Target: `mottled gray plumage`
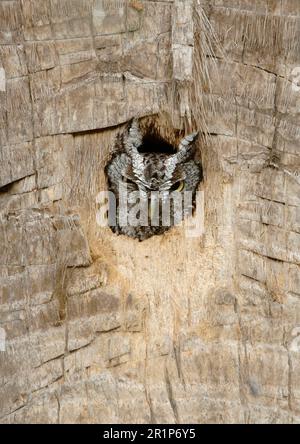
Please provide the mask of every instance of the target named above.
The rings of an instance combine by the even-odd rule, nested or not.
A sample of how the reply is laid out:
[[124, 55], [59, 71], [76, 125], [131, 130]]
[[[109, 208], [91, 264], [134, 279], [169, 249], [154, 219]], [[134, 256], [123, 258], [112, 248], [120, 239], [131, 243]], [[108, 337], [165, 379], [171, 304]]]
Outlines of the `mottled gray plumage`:
[[[197, 137], [197, 133], [191, 134], [182, 139], [175, 154], [167, 154], [154, 152], [142, 153], [138, 149], [142, 147], [143, 141], [143, 137], [139, 128], [138, 121], [134, 118], [125, 132], [118, 141], [118, 148], [106, 168], [109, 190], [113, 192], [117, 199], [117, 206], [119, 206], [120, 198], [120, 184], [127, 184], [128, 200], [128, 212], [135, 206], [130, 202], [132, 198], [138, 196], [148, 202], [147, 209], [150, 205], [150, 194], [152, 191], [161, 192], [166, 196], [173, 191], [191, 191], [194, 195], [198, 185], [202, 177], [202, 168], [193, 158], [193, 150], [191, 149]], [[114, 232], [120, 234], [124, 234], [137, 239], [143, 240], [155, 235], [164, 233], [171, 226], [162, 226], [160, 217], [158, 226], [151, 225], [149, 216], [149, 226], [120, 226], [118, 216], [116, 227], [111, 227]], [[171, 225], [174, 225], [174, 214], [171, 214]], [[171, 212], [174, 210], [171, 204]]]

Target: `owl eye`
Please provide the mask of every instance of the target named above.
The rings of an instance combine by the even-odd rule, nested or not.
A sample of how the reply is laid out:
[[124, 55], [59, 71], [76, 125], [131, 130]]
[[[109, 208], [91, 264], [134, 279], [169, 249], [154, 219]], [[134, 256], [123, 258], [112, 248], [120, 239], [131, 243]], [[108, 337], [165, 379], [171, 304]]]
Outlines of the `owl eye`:
[[179, 192], [183, 191], [183, 190], [185, 186], [185, 182], [182, 180], [175, 182], [170, 189], [171, 192], [175, 191]]
[[122, 181], [128, 184], [128, 185], [132, 185], [136, 187], [137, 186], [135, 182], [127, 177], [123, 176], [122, 179]]

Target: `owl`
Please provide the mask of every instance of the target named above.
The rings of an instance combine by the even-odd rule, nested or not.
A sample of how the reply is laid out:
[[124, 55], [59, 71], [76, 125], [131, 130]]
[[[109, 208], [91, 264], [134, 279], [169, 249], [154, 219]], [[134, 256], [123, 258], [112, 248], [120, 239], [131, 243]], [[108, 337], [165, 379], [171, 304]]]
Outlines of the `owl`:
[[[198, 185], [202, 178], [202, 165], [193, 159], [193, 147], [198, 134], [194, 133], [186, 136], [181, 141], [176, 151], [172, 154], [157, 151], [156, 146], [149, 152], [143, 152], [143, 136], [137, 119], [133, 119], [129, 124], [123, 134], [119, 136], [117, 149], [106, 166], [105, 171], [108, 183], [108, 189], [115, 197], [116, 216], [110, 226], [113, 232], [131, 237], [142, 241], [154, 235], [161, 235], [182, 220], [191, 210]], [[183, 205], [183, 197], [189, 194], [193, 197], [188, 206]]]

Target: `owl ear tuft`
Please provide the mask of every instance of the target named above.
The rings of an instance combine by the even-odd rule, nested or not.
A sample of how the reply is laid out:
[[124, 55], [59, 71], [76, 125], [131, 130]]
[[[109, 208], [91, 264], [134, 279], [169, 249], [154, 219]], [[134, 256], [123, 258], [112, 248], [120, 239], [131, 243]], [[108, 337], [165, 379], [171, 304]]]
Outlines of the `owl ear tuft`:
[[129, 123], [127, 131], [124, 137], [124, 144], [125, 150], [131, 157], [134, 156], [138, 155], [138, 149], [142, 144], [143, 139], [142, 134], [140, 130], [138, 120], [134, 118], [129, 122]]
[[131, 122], [129, 122], [128, 128], [124, 135], [124, 147], [125, 151], [128, 155], [132, 162], [133, 172], [137, 177], [144, 178], [144, 171], [143, 156], [139, 153], [138, 148], [142, 145], [143, 137], [141, 132], [139, 126], [138, 120], [134, 118]]
[[180, 162], [184, 161], [189, 155], [192, 147], [199, 134], [199, 132], [195, 132], [193, 133], [188, 135], [183, 138], [180, 143], [178, 147], [178, 151], [176, 154], [177, 160]]

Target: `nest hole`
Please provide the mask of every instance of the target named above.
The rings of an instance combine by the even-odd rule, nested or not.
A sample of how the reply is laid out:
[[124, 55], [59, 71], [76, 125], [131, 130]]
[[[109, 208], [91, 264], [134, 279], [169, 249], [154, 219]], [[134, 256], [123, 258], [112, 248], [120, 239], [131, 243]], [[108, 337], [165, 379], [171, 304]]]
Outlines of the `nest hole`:
[[139, 149], [139, 152], [144, 154], [147, 153], [159, 153], [172, 155], [176, 152], [176, 148], [170, 143], [168, 142], [159, 135], [151, 132], [146, 132], [143, 137], [143, 141], [142, 145]]

